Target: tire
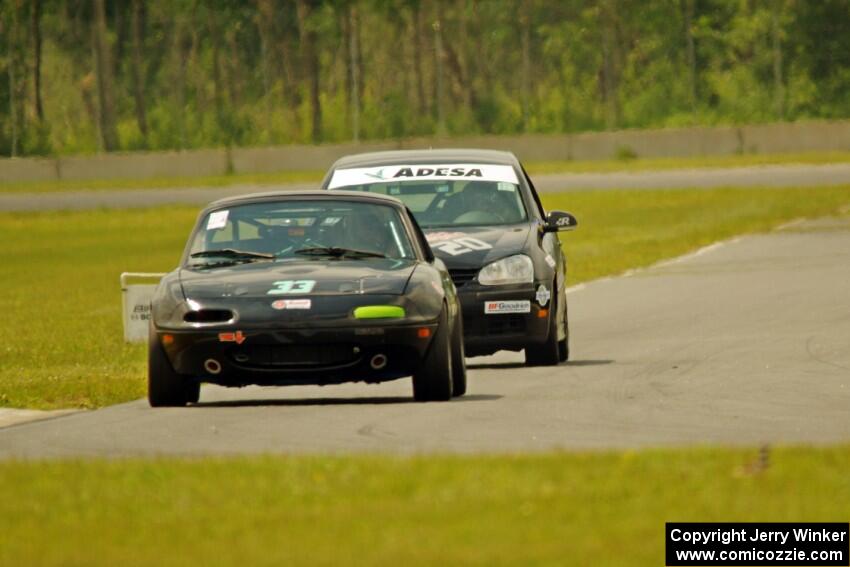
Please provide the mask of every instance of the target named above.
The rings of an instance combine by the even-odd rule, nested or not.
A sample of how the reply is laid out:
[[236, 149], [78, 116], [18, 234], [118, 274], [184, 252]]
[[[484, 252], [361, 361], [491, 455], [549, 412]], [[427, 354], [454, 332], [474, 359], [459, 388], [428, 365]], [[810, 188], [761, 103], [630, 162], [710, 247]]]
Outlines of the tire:
[[564, 319], [563, 321], [565, 337], [563, 340], [558, 342], [559, 360], [561, 362], [565, 362], [569, 360], [570, 351], [569, 344], [569, 330], [568, 309], [565, 297], [564, 315]]
[[452, 382], [452, 348], [446, 308], [444, 307], [439, 319], [437, 329], [426, 354], [413, 376], [413, 393], [415, 401], [447, 401], [451, 399], [453, 391]]
[[[550, 314], [548, 324], [548, 331], [546, 340], [541, 344], [530, 344], [525, 347], [525, 355], [526, 365], [531, 366], [550, 366], [557, 365], [560, 360], [560, 351], [557, 330], [557, 308], [550, 307]], [[553, 296], [551, 305], [557, 305]]]
[[467, 388], [467, 382], [463, 330], [462, 316], [459, 312], [453, 335], [451, 358], [452, 358], [452, 396], [455, 397], [463, 396], [466, 392]]
[[200, 393], [201, 385], [200, 381], [189, 379], [184, 379], [186, 390], [187, 398], [187, 403], [193, 404], [198, 403], [200, 397]]
[[176, 373], [173, 368], [152, 326], [149, 333], [148, 352], [148, 400], [151, 407], [181, 407], [199, 400], [200, 384]]

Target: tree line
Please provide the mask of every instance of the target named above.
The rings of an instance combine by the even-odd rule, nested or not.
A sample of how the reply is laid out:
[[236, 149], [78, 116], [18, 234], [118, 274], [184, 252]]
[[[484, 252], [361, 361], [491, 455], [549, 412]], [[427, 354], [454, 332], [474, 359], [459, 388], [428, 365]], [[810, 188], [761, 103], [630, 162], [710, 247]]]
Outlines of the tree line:
[[850, 117], [850, 0], [5, 0], [0, 6], [0, 154], [7, 156], [67, 154], [140, 149], [175, 149], [478, 134], [551, 133], [630, 128]]

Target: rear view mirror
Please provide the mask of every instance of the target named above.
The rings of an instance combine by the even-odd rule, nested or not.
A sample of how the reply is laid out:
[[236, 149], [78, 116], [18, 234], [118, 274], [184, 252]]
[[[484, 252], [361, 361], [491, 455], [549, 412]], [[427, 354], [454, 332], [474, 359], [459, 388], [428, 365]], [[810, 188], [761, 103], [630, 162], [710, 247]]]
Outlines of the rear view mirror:
[[578, 222], [575, 216], [570, 213], [562, 211], [551, 211], [548, 215], [545, 224], [543, 228], [544, 232], [552, 232], [573, 230], [578, 226]]

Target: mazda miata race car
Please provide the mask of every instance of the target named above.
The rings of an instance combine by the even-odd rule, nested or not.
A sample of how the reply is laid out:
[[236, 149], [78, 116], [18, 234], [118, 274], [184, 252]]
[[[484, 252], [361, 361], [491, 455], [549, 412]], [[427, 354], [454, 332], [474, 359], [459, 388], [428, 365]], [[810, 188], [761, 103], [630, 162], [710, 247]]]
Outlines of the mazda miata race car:
[[340, 194], [344, 190], [398, 197], [412, 211], [436, 254], [447, 265], [462, 304], [466, 351], [471, 356], [490, 354], [499, 350], [525, 350], [527, 365], [554, 365], [569, 358], [569, 333], [567, 299], [565, 292], [566, 263], [557, 232], [574, 229], [578, 223], [573, 215], [560, 211], [545, 212], [528, 174], [512, 153], [493, 151], [452, 149], [378, 152], [349, 156], [337, 161], [325, 176], [322, 188]]
[[261, 385], [327, 384], [355, 381], [380, 382], [412, 375], [414, 398], [420, 401], [443, 400], [466, 393], [462, 321], [455, 287], [442, 261], [435, 257], [416, 221], [400, 200], [380, 195], [315, 191], [259, 194], [216, 201], [202, 211], [188, 241], [179, 267], [162, 278], [153, 296], [149, 343], [149, 401], [152, 406], [179, 406], [198, 401], [201, 381], [228, 386]]

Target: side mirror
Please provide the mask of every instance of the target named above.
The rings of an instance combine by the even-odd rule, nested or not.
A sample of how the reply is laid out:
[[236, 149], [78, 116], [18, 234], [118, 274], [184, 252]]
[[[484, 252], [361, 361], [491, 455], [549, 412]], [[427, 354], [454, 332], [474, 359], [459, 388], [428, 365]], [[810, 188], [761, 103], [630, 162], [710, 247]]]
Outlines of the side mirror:
[[429, 245], [425, 247], [425, 258], [428, 263], [433, 264], [435, 263], [437, 259]]
[[553, 232], [574, 230], [578, 226], [578, 222], [575, 216], [570, 213], [562, 211], [551, 211], [548, 215], [546, 221], [543, 227], [543, 232]]

